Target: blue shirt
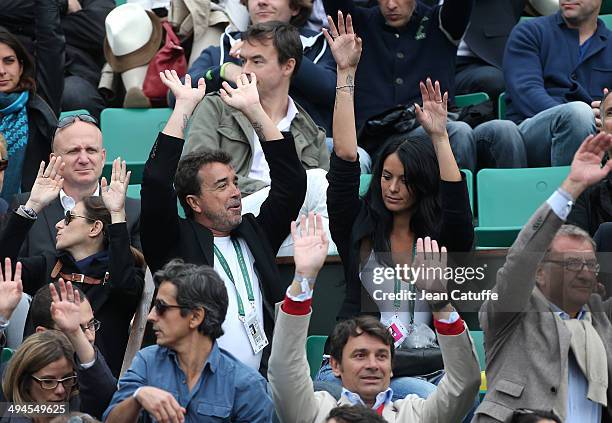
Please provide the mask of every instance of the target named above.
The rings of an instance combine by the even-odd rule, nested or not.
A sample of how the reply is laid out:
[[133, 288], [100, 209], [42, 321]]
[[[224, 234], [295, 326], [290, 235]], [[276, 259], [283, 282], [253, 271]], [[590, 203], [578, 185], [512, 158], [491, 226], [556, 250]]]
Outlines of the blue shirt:
[[[570, 348], [568, 360], [568, 391], [566, 423], [595, 423], [601, 421], [601, 417], [602, 409], [601, 405], [592, 401], [587, 398], [588, 388], [588, 381], [578, 365], [573, 353]], [[563, 320], [570, 320], [571, 316], [555, 305], [551, 303], [552, 310]], [[584, 319], [586, 311], [583, 307], [576, 317], [579, 320]]]
[[[259, 373], [243, 364], [227, 352], [219, 348], [215, 341], [198, 381], [190, 392], [186, 383], [186, 377], [179, 365], [176, 353], [168, 348], [155, 345], [140, 350], [133, 359], [131, 366], [119, 381], [119, 387], [103, 417], [103, 422], [115, 406], [124, 400], [129, 399], [139, 387], [152, 386], [171, 393], [180, 405], [186, 409], [185, 422], [219, 422], [224, 421], [258, 423], [270, 423], [274, 410], [272, 401], [267, 391], [267, 383]], [[150, 415], [143, 411], [145, 423], [154, 421]]]
[[[373, 410], [377, 410], [381, 405], [386, 405], [391, 402], [393, 395], [393, 391], [390, 387], [383, 391], [378, 393], [376, 397], [376, 401], [372, 407]], [[366, 406], [366, 405], [358, 394], [354, 393], [343, 387], [342, 390], [342, 396], [345, 396], [348, 400], [353, 406], [357, 405], [361, 405]]]

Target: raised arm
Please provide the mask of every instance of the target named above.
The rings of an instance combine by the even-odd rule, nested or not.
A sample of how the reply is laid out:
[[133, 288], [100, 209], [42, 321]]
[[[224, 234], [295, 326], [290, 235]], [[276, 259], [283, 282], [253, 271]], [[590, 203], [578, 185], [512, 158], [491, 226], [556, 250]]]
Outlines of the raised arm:
[[317, 396], [314, 391], [307, 360], [305, 346], [311, 310], [312, 294], [316, 278], [326, 258], [328, 243], [320, 216], [315, 217], [311, 212], [308, 217], [308, 226], [306, 222], [306, 217], [302, 215], [299, 231], [294, 221], [290, 227], [294, 243], [294, 256], [296, 272], [294, 279], [287, 291], [287, 295], [281, 307], [274, 331], [271, 356], [269, 361], [268, 376], [276, 411], [281, 421], [288, 422], [312, 422], [317, 416]]
[[564, 222], [565, 216], [559, 216], [553, 207], [554, 203], [553, 196], [570, 197], [574, 201], [590, 186], [596, 183], [608, 174], [612, 167], [612, 162], [608, 161], [604, 167], [600, 165], [603, 155], [612, 145], [612, 135], [600, 133], [595, 136], [587, 137], [574, 156], [569, 174], [557, 192], [535, 212], [521, 231], [508, 253], [505, 264], [498, 272], [494, 292], [498, 293], [499, 300], [485, 302], [481, 308], [480, 317], [481, 325], [487, 334], [487, 338], [495, 339], [499, 333], [515, 322], [522, 312], [532, 293], [535, 283], [535, 278], [538, 267], [557, 231]]
[[447, 111], [448, 93], [441, 94], [439, 81], [436, 81], [434, 85], [429, 77], [425, 83], [420, 82], [420, 87], [423, 104], [422, 108], [415, 104], [416, 117], [418, 121], [428, 134], [432, 141], [438, 161], [440, 170], [440, 178], [444, 181], [461, 181], [461, 175], [451, 148], [449, 138], [446, 127], [447, 123]]
[[191, 78], [187, 75], [183, 85], [175, 71], [166, 71], [160, 74], [160, 79], [174, 94], [177, 100], [174, 110], [162, 132], [158, 136], [145, 166], [141, 194], [142, 209], [140, 222], [141, 228], [141, 240], [146, 260], [153, 273], [177, 254], [179, 238], [179, 219], [175, 192], [173, 182], [176, 171], [183, 147], [184, 130], [196, 106], [205, 95], [205, 84], [203, 79], [198, 80], [198, 88], [191, 88]]
[[362, 41], [354, 32], [351, 15], [347, 16], [345, 25], [342, 11], [338, 11], [338, 28], [334, 24], [332, 18], [328, 15], [328, 22], [330, 26], [330, 30], [323, 29], [324, 33], [337, 65], [337, 79], [336, 96], [333, 119], [333, 146], [335, 154], [341, 159], [347, 161], [356, 161], [358, 157], [354, 107], [355, 75], [362, 49]]

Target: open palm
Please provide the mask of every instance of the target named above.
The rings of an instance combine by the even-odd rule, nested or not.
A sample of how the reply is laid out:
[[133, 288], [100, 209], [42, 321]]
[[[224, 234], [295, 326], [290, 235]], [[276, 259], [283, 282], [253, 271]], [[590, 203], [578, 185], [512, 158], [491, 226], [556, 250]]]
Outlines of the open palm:
[[39, 168], [36, 179], [30, 193], [29, 200], [40, 208], [42, 209], [56, 198], [63, 186], [63, 179], [62, 174], [64, 166], [61, 156], [52, 156], [46, 168], [44, 162], [41, 162]]
[[12, 273], [11, 260], [10, 258], [6, 258], [5, 260], [4, 275], [0, 267], [0, 315], [6, 319], [9, 319], [12, 313], [19, 303], [21, 299], [23, 291], [23, 287], [21, 277], [22, 264], [17, 261], [14, 277]]
[[602, 168], [601, 161], [605, 152], [612, 147], [612, 136], [604, 133], [599, 133], [595, 136], [591, 135], [585, 139], [575, 154], [572, 162], [568, 179], [587, 187], [596, 183], [605, 177], [612, 169], [612, 160], [608, 160]]
[[420, 88], [423, 104], [422, 108], [416, 105], [416, 117], [418, 121], [429, 135], [433, 138], [442, 135], [446, 133], [447, 115], [447, 107], [448, 93], [441, 94], [439, 81], [436, 81], [434, 85], [429, 77], [425, 83], [420, 82]]
[[323, 227], [322, 219], [321, 215], [316, 215], [316, 226], [315, 223], [315, 215], [311, 212], [308, 216], [308, 225], [306, 224], [307, 220], [305, 215], [302, 215], [299, 230], [297, 227], [296, 222], [292, 222], [291, 227], [291, 232], [294, 244], [294, 258], [296, 271], [300, 271], [307, 276], [311, 276], [316, 275], [323, 265], [327, 256], [329, 242]]
[[192, 88], [191, 76], [188, 74], [185, 75], [185, 83], [181, 82], [180, 78], [175, 70], [165, 70], [164, 72], [160, 72], [160, 80], [171, 90], [177, 101], [187, 101], [195, 105], [200, 102], [206, 93], [206, 87], [204, 78], [199, 78], [197, 88]]
[[362, 41], [354, 32], [351, 15], [347, 16], [345, 24], [342, 12], [338, 10], [338, 27], [337, 29], [330, 15], [327, 17], [330, 28], [329, 31], [324, 28], [323, 32], [332, 52], [334, 58], [339, 69], [356, 68], [359, 61], [362, 50]]
[[255, 74], [253, 72], [248, 76], [242, 73], [236, 80], [236, 88], [232, 88], [227, 82], [223, 82], [223, 87], [220, 91], [221, 97], [224, 102], [235, 109], [245, 112], [254, 107], [258, 107], [260, 104], [259, 94], [257, 88], [257, 79]]
[[[425, 239], [421, 238], [417, 239], [415, 259], [413, 263], [413, 268], [424, 270], [418, 274], [422, 275], [414, 281], [417, 290], [432, 293], [441, 293], [446, 292], [446, 288], [447, 284], [446, 280], [438, 278], [439, 275], [444, 275], [447, 264], [447, 251], [445, 247], [439, 247], [436, 241], [426, 237]], [[434, 269], [441, 269], [441, 271], [434, 271]], [[433, 269], [428, 272], [427, 269]]]
[[54, 284], [50, 284], [50, 289], [52, 302], [51, 307], [51, 316], [56, 326], [62, 331], [66, 333], [72, 333], [80, 330], [80, 296], [78, 291], [74, 290], [70, 281], [66, 285], [61, 277], [58, 282], [60, 290], [59, 296]]
[[106, 178], [102, 178], [101, 185], [101, 196], [104, 203], [109, 212], [121, 212], [124, 208], [126, 195], [131, 172], [126, 170], [126, 162], [121, 160], [119, 157], [113, 161], [110, 185], [108, 184]]

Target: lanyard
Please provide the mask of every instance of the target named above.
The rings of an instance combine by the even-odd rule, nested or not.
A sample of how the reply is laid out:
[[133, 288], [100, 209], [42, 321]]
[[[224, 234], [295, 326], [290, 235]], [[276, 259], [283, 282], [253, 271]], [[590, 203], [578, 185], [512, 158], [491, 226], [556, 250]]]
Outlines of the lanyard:
[[[231, 240], [237, 256], [240, 268], [246, 288], [249, 302], [254, 310], [255, 308], [255, 300], [250, 279], [240, 244], [236, 239], [232, 238]], [[245, 313], [242, 301], [238, 290], [236, 287], [236, 283], [230, 268], [226, 260], [221, 252], [216, 245], [213, 244], [214, 252], [223, 269], [233, 284], [236, 292], [238, 309], [239, 315], [242, 321], [245, 317]]]
[[[401, 282], [399, 278], [395, 278], [394, 285], [394, 291], [395, 297], [393, 302], [396, 313], [396, 315], [401, 306], [401, 300], [399, 299], [399, 295], [401, 291]], [[414, 316], [415, 300], [413, 299], [409, 299], [409, 306], [410, 322], [413, 323]], [[416, 243], [413, 242], [412, 251], [412, 263], [413, 265], [416, 255]], [[414, 294], [415, 288], [414, 284], [409, 281], [409, 291]], [[413, 296], [409, 297], [413, 298]]]

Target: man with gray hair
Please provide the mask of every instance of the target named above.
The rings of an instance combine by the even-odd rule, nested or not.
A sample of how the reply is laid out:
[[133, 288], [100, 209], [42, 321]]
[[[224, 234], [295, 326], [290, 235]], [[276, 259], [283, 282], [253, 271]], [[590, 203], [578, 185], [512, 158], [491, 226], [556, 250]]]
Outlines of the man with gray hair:
[[494, 290], [498, 295], [498, 301], [489, 300], [483, 304], [479, 316], [485, 339], [486, 365], [488, 391], [473, 420], [477, 423], [506, 421], [519, 408], [552, 410], [566, 422], [595, 423], [612, 419], [612, 391], [609, 384], [612, 379], [612, 300], [603, 301], [597, 291], [597, 275], [599, 270], [593, 241], [587, 232], [573, 225], [564, 225], [572, 206], [581, 193], [607, 175], [612, 168], [611, 160], [601, 167], [602, 156], [612, 145], [612, 135], [600, 133], [585, 140], [575, 154], [569, 175], [558, 190], [538, 209], [524, 227], [508, 253], [505, 265], [499, 270]]
[[224, 283], [211, 266], [188, 264], [179, 259], [174, 259], [153, 275], [158, 292], [148, 319], [152, 324], [158, 343], [137, 352], [130, 368], [119, 381], [119, 388], [104, 415], [104, 422], [134, 422], [143, 411], [144, 422], [159, 421], [167, 422], [226, 421], [241, 421], [255, 423], [268, 423], [272, 420], [273, 407], [265, 379], [255, 370], [243, 364], [233, 356], [218, 346], [217, 339], [223, 335], [222, 325], [228, 308], [228, 295]]

